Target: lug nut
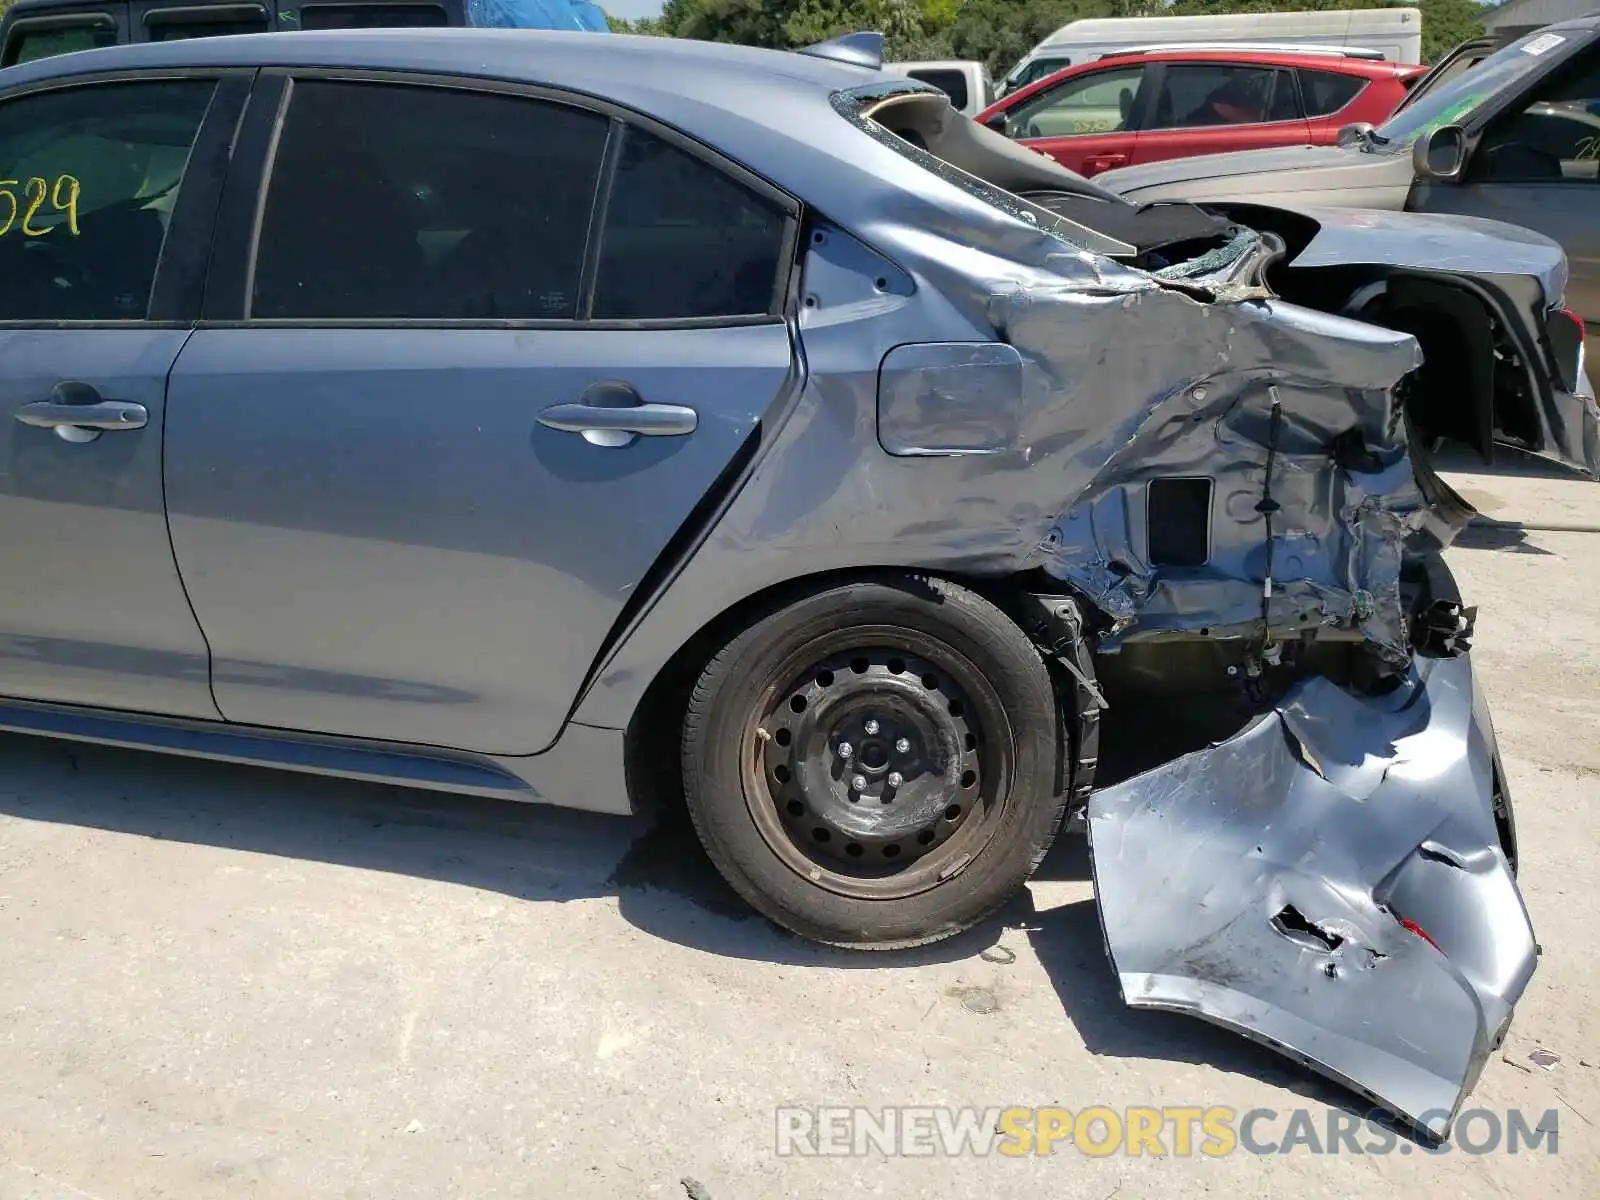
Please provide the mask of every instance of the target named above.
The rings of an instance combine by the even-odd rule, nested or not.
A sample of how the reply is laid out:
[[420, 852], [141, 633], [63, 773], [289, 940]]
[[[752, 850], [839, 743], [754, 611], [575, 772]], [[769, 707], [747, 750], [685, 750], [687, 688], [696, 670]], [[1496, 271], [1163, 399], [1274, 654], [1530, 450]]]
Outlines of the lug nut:
[[864, 792], [867, 786], [867, 780], [863, 775], [857, 774], [851, 778], [851, 785], [852, 789], [858, 792]]
[[853, 747], [848, 741], [843, 741], [838, 744], [837, 751], [840, 757], [848, 759], [853, 755]]
[[895, 742], [895, 749], [897, 753], [904, 754], [910, 753], [911, 745], [909, 739], [902, 737]]
[[891, 772], [886, 779], [887, 786], [892, 789], [898, 789], [904, 782], [903, 777], [899, 772]]
[[880, 729], [880, 723], [875, 719], [868, 719], [865, 723], [864, 727], [865, 731], [868, 735], [876, 735]]

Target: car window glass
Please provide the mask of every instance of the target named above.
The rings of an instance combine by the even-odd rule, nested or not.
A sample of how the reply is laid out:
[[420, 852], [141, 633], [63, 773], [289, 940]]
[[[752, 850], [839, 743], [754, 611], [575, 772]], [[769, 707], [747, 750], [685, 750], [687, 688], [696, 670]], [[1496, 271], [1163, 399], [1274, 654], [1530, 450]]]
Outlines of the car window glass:
[[765, 314], [772, 310], [785, 240], [786, 215], [779, 207], [705, 161], [646, 132], [630, 126], [623, 145], [606, 210], [592, 315], [597, 319], [653, 319], [729, 317]]
[[25, 27], [8, 38], [4, 53], [4, 65], [14, 65], [76, 51], [116, 45], [118, 31], [108, 18], [102, 23], [68, 27], [30, 30]]
[[346, 5], [326, 4], [306, 5], [301, 8], [300, 27], [305, 30], [386, 27], [443, 27], [449, 24], [443, 7], [433, 4], [374, 4]]
[[188, 156], [215, 86], [211, 81], [191, 80], [102, 85], [34, 94], [0, 103], [0, 296], [0, 320], [127, 320], [145, 317], [167, 224]]
[[1307, 117], [1315, 118], [1332, 115], [1349, 105], [1366, 85], [1366, 80], [1358, 76], [1302, 68], [1299, 73]]
[[1492, 121], [1472, 158], [1472, 177], [1498, 181], [1557, 182], [1573, 180], [1600, 183], [1600, 52], [1534, 90], [1532, 101]]
[[1209, 64], [1168, 64], [1149, 129], [1169, 129], [1261, 123], [1275, 118], [1272, 109], [1275, 72], [1270, 68]]
[[1269, 122], [1303, 119], [1303, 115], [1292, 72], [1282, 69], [1273, 72], [1273, 78], [1267, 106], [1266, 119]]
[[1128, 129], [1135, 112], [1144, 69], [1141, 65], [1106, 70], [1074, 77], [1018, 105], [1007, 112], [1007, 132], [1015, 138], [1054, 137], [1110, 133]]
[[1499, 50], [1445, 84], [1433, 85], [1423, 94], [1377, 128], [1378, 144], [1393, 152], [1407, 151], [1419, 136], [1441, 126], [1470, 120], [1473, 113], [1498, 97], [1521, 89], [1526, 80], [1547, 69], [1553, 61], [1568, 57], [1579, 34], [1571, 32], [1535, 32], [1525, 36]]
[[958, 110], [966, 107], [969, 97], [966, 75], [963, 71], [946, 69], [913, 69], [908, 72], [909, 77], [928, 83], [940, 89], [950, 96], [952, 105]]
[[1015, 86], [1019, 88], [1036, 82], [1069, 66], [1069, 61], [1064, 59], [1047, 57], [1033, 61], [1018, 79]]
[[305, 80], [296, 81], [267, 190], [256, 258], [251, 316], [272, 319], [573, 319], [577, 314], [582, 264], [609, 122], [598, 114], [534, 99], [436, 88]]
[[268, 32], [268, 24], [265, 16], [228, 19], [199, 18], [175, 20], [156, 10], [147, 15], [146, 26], [149, 40], [158, 42], [217, 36], [235, 35]]

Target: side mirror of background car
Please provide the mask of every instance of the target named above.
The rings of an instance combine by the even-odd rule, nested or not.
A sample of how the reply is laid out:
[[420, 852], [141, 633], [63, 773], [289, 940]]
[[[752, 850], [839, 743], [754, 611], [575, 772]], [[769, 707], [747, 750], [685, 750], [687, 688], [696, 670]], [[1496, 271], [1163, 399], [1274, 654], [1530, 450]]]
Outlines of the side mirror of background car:
[[992, 115], [983, 122], [984, 125], [997, 132], [1004, 134], [1007, 130], [1007, 120], [1005, 112], [1000, 112]]
[[1375, 127], [1369, 122], [1357, 122], [1344, 126], [1337, 135], [1337, 145], [1341, 147], [1359, 147], [1367, 143]]
[[1454, 181], [1459, 177], [1465, 165], [1467, 154], [1467, 139], [1463, 129], [1456, 125], [1443, 125], [1416, 140], [1413, 147], [1413, 158], [1416, 175], [1422, 179], [1441, 181]]

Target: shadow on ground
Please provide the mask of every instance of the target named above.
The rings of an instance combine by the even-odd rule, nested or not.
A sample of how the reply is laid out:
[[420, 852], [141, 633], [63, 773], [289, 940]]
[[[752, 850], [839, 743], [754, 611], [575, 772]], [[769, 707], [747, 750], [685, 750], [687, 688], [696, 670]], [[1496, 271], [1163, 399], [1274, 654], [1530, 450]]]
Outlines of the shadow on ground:
[[[709, 865], [686, 819], [627, 819], [124, 751], [0, 734], [0, 812], [19, 818], [413, 876], [550, 904], [615, 895], [624, 919], [648, 933], [703, 951], [730, 957], [798, 965], [873, 969], [965, 960], [994, 944], [1004, 926], [1026, 935], [1088, 1050], [1098, 1055], [1202, 1064], [1269, 1081], [1348, 1112], [1354, 1097], [1235, 1035], [1178, 1015], [1130, 1011], [1122, 1005], [1091, 898], [1038, 913], [1026, 889], [996, 921], [928, 948], [872, 954], [831, 950], [795, 938], [752, 914]], [[1044, 882], [1089, 880], [1089, 857], [1082, 836], [1061, 836], [1035, 878]]]

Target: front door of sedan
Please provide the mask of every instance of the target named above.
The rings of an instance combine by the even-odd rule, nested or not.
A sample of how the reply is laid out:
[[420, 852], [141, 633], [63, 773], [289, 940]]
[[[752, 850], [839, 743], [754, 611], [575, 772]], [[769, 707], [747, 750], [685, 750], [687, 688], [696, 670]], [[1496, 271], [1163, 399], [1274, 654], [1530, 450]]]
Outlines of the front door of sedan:
[[198, 314], [206, 245], [233, 127], [250, 84], [246, 76], [199, 78], [44, 83], [0, 98], [0, 564], [0, 694], [15, 698], [215, 719], [205, 642], [188, 605], [173, 559], [163, 507], [161, 464], [167, 378]]
[[1147, 69], [1142, 65], [1112, 67], [1078, 74], [1020, 102], [1005, 112], [1005, 133], [1031, 149], [1047, 155], [1079, 174], [1089, 176], [1134, 162], [1141, 92]]
[[184, 349], [172, 377], [165, 478], [175, 554], [212, 652], [214, 695], [228, 721], [513, 755], [541, 751], [556, 739], [592, 662], [672, 541], [749, 445], [760, 417], [792, 381], [793, 357], [782, 309], [796, 217], [792, 203], [670, 134], [526, 91], [307, 76], [289, 84], [282, 116], [259, 87], [235, 158], [273, 155], [262, 185], [241, 166], [231, 178], [207, 295], [209, 319]]
[[1311, 132], [1300, 102], [1293, 71], [1269, 66], [1218, 62], [1158, 63], [1150, 85], [1155, 93], [1132, 157], [1135, 164], [1238, 150], [1310, 144]]
[[1586, 358], [1590, 382], [1600, 391], [1600, 42], [1555, 75], [1538, 83], [1526, 98], [1489, 122], [1472, 153], [1461, 182], [1417, 182], [1406, 206], [1411, 211], [1462, 214], [1499, 220], [1532, 229], [1559, 243], [1566, 252], [1570, 275], [1566, 303], [1586, 322]]

